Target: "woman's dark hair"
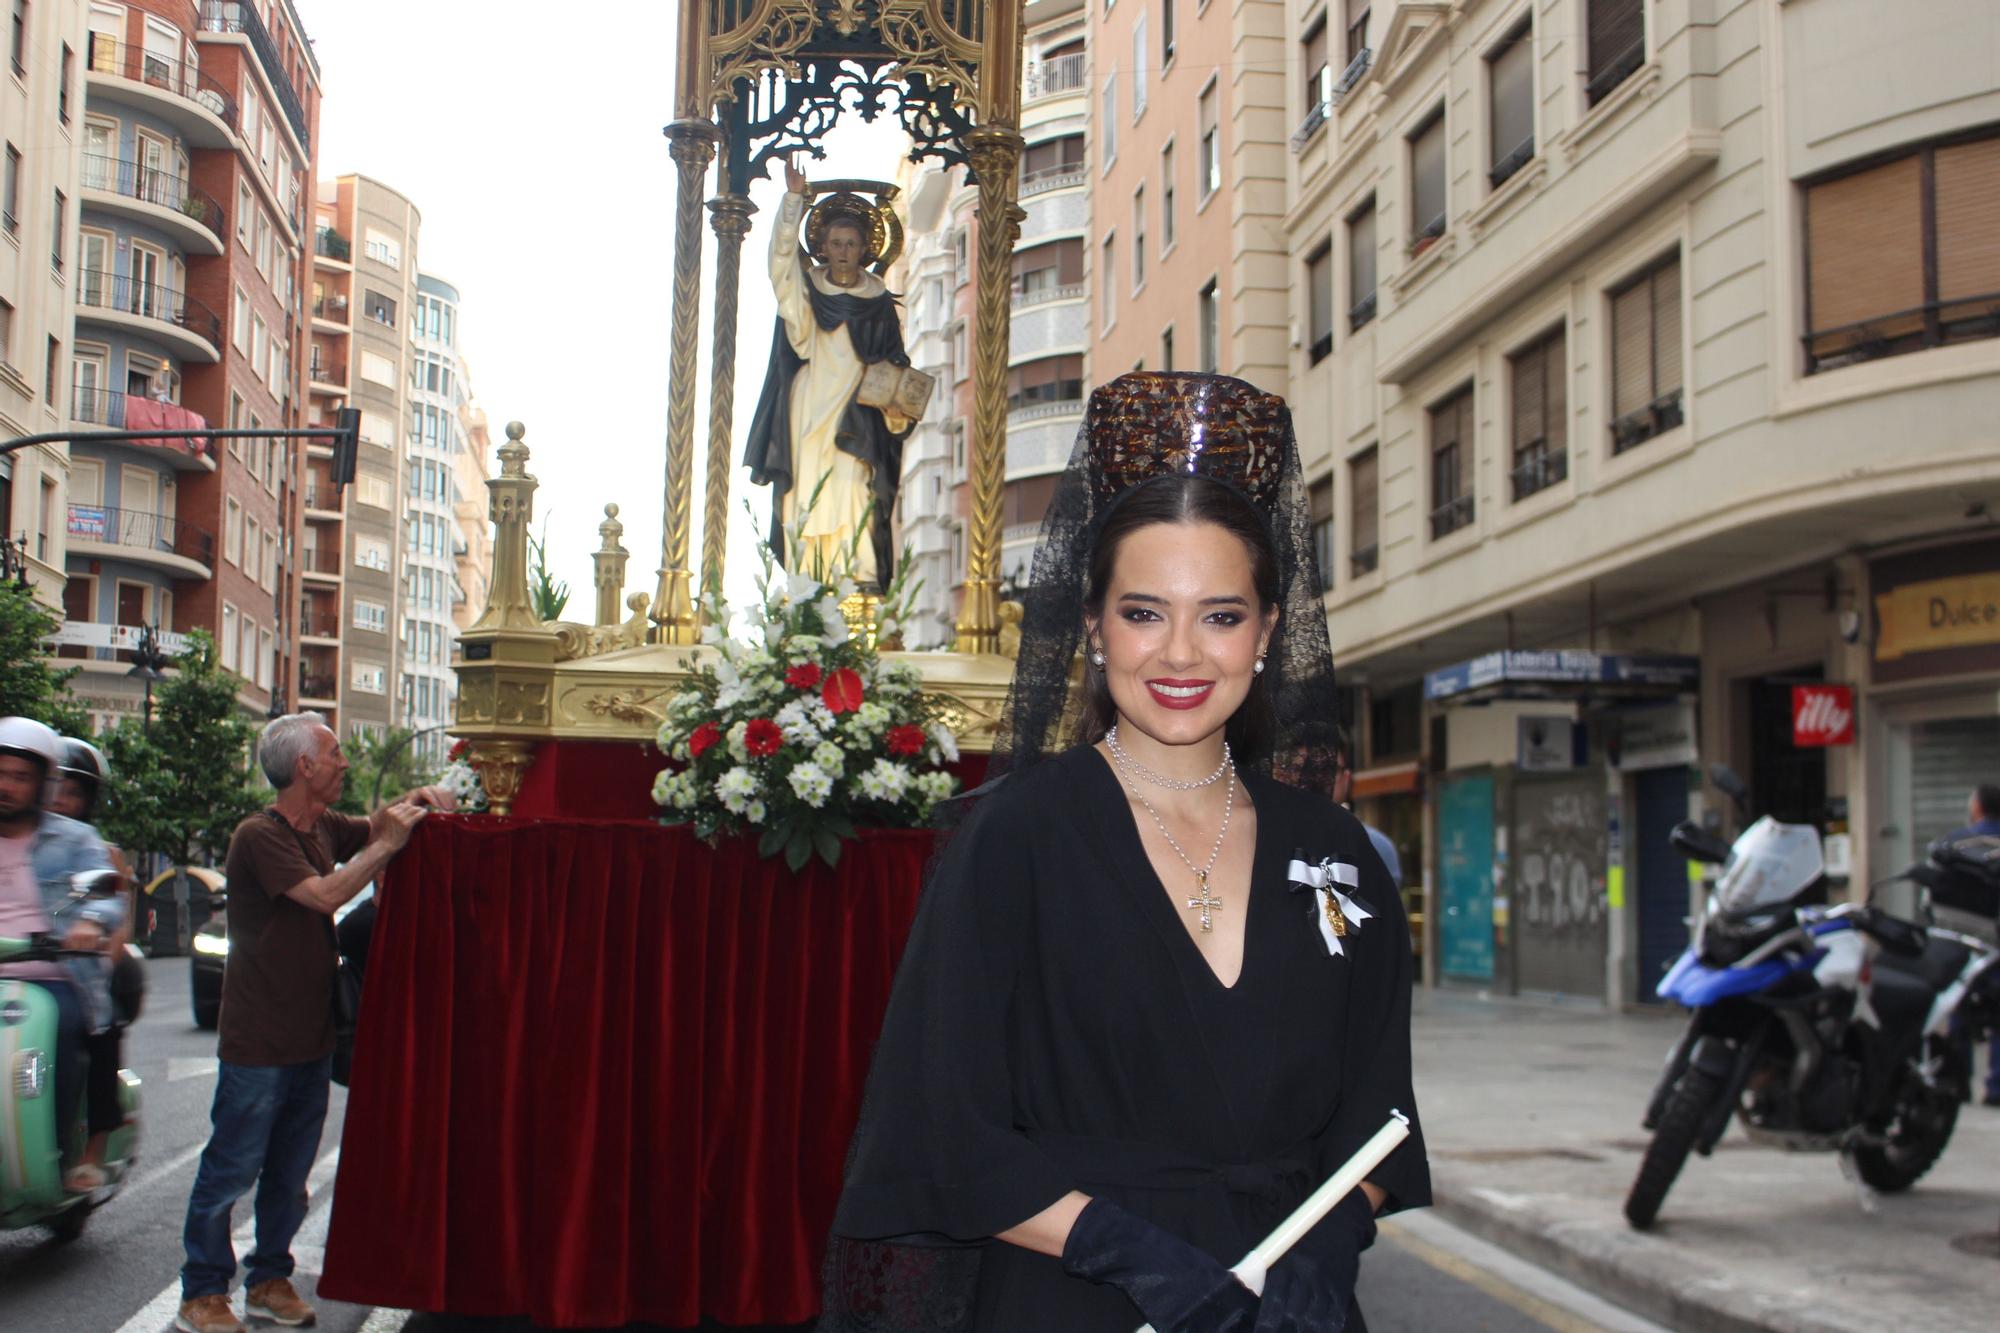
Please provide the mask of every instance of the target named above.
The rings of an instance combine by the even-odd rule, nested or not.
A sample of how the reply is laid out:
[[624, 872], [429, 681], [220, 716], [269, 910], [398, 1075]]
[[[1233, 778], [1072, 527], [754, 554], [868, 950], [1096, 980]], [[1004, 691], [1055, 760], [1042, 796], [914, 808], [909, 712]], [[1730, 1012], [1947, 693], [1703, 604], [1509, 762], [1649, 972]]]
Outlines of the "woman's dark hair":
[[[1262, 513], [1240, 490], [1212, 478], [1186, 473], [1166, 473], [1143, 482], [1119, 496], [1104, 517], [1090, 549], [1083, 606], [1090, 620], [1100, 622], [1120, 547], [1136, 530], [1159, 524], [1214, 524], [1240, 539], [1250, 557], [1252, 581], [1263, 615], [1281, 602], [1281, 583], [1274, 537]], [[1275, 737], [1274, 713], [1263, 675], [1254, 676], [1250, 691], [1226, 725], [1225, 736], [1238, 763], [1257, 761], [1270, 751]], [[1103, 672], [1087, 664], [1084, 675], [1084, 696], [1074, 738], [1077, 744], [1093, 744], [1107, 732], [1118, 716]]]

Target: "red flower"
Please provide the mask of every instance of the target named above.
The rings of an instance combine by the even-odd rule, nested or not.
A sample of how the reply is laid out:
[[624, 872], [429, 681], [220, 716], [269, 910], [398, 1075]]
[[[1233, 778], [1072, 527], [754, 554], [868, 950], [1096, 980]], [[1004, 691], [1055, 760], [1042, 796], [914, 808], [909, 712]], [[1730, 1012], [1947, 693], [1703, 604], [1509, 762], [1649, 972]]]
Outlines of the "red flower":
[[777, 752], [782, 745], [783, 735], [779, 725], [768, 719], [756, 719], [747, 723], [744, 740], [745, 749], [754, 757], [767, 757]]
[[927, 733], [922, 727], [912, 724], [904, 724], [892, 728], [887, 732], [885, 740], [886, 748], [891, 755], [904, 756], [914, 756], [922, 751], [928, 739]]
[[470, 749], [470, 743], [468, 739], [460, 739], [453, 744], [448, 753], [448, 762], [456, 762], [464, 758]]
[[721, 739], [721, 731], [714, 722], [702, 722], [690, 735], [687, 742], [690, 758], [699, 759], [703, 753]]
[[838, 668], [827, 676], [822, 692], [822, 698], [829, 711], [837, 715], [858, 709], [864, 700], [864, 689], [860, 676], [850, 668]]
[[819, 685], [822, 678], [821, 668], [816, 663], [802, 663], [791, 666], [786, 672], [784, 679], [787, 686], [802, 690], [809, 690]]

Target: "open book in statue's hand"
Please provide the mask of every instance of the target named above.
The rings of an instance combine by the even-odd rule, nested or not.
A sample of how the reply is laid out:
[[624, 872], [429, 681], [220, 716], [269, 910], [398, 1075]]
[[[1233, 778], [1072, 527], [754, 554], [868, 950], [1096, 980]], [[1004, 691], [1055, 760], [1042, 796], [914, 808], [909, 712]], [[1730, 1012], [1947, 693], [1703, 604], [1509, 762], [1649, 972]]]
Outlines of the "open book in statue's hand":
[[899, 366], [884, 359], [866, 366], [855, 397], [859, 403], [914, 422], [921, 419], [935, 387], [935, 377], [908, 366]]

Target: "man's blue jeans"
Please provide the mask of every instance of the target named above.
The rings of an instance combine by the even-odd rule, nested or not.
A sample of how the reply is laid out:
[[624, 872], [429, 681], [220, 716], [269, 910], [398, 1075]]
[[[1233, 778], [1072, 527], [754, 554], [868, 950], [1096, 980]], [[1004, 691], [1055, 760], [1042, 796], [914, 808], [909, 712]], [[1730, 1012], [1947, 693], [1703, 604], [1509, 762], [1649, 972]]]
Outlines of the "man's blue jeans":
[[308, 1179], [319, 1145], [329, 1097], [330, 1058], [304, 1064], [262, 1067], [220, 1062], [212, 1113], [212, 1135], [201, 1157], [189, 1203], [184, 1235], [183, 1299], [228, 1292], [237, 1266], [231, 1238], [231, 1214], [234, 1203], [255, 1185], [256, 1245], [247, 1262], [247, 1286], [290, 1275], [295, 1271], [290, 1245], [306, 1215]]

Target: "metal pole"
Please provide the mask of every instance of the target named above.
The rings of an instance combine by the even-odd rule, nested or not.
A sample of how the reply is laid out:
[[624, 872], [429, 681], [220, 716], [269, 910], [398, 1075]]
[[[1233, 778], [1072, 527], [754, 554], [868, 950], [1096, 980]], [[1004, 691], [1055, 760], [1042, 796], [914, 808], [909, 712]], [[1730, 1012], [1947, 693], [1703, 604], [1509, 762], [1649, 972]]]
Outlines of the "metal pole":
[[391, 761], [417, 737], [434, 732], [448, 730], [454, 723], [445, 723], [411, 731], [380, 757], [370, 803], [371, 810], [380, 807], [382, 785]]

